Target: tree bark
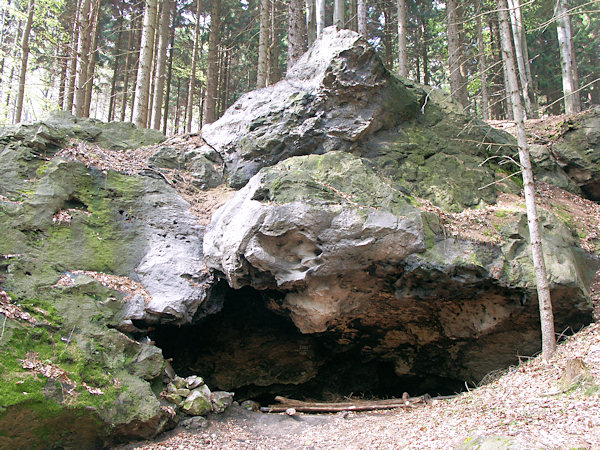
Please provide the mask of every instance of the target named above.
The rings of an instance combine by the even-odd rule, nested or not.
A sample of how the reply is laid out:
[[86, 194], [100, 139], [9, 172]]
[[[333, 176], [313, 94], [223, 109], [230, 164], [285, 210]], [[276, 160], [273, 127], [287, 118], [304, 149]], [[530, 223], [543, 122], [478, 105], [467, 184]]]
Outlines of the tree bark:
[[317, 37], [320, 36], [325, 26], [325, 0], [315, 0], [316, 4], [316, 19]]
[[131, 27], [128, 33], [128, 41], [126, 50], [126, 54], [124, 72], [123, 88], [121, 98], [121, 104], [120, 121], [124, 123], [125, 119], [128, 96], [129, 81], [129, 77], [131, 65], [132, 49], [134, 37], [134, 31], [133, 29], [136, 23], [135, 20], [131, 22]]
[[268, 48], [270, 4], [270, 0], [260, 0], [260, 12], [259, 14], [260, 18], [259, 39], [258, 58], [256, 87], [259, 89], [265, 87], [266, 85], [268, 69], [267, 64], [267, 54]]
[[477, 9], [476, 20], [478, 47], [478, 66], [481, 82], [481, 94], [482, 116], [483, 120], [489, 120], [489, 101], [487, 72], [487, 68], [485, 52], [485, 44], [483, 38], [483, 29], [481, 15], [481, 3], [478, 3], [479, 7]]
[[85, 95], [83, 117], [89, 117], [93, 87], [93, 82], [97, 56], [97, 48], [99, 28], [99, 16], [101, 0], [93, 0], [91, 16], [92, 38], [90, 49], [90, 54], [87, 72], [87, 78], [85, 88]]
[[400, 76], [404, 77], [408, 77], [407, 62], [406, 33], [406, 0], [397, 0], [398, 30], [398, 62], [399, 72]]
[[168, 119], [170, 99], [171, 89], [172, 75], [173, 61], [175, 46], [174, 48], [175, 40], [175, 29], [176, 31], [175, 22], [176, 6], [176, 2], [172, 1], [172, 6], [173, 8], [172, 15], [174, 19], [173, 21], [173, 25], [170, 32], [169, 59], [167, 75], [166, 82], [166, 89], [164, 105], [163, 120], [163, 134], [167, 134]]
[[448, 57], [450, 76], [451, 95], [466, 109], [468, 102], [465, 81], [461, 72], [461, 66], [462, 54], [459, 35], [457, 7], [457, 0], [447, 0], [447, 17], [448, 23], [447, 27], [448, 41]]
[[220, 39], [220, 1], [217, 0], [213, 2], [211, 13], [211, 19], [209, 39], [209, 47], [207, 61], [206, 87], [203, 104], [202, 125], [213, 123], [216, 119], [217, 80], [218, 74], [218, 50]]
[[308, 46], [311, 46], [316, 39], [317, 34], [316, 23], [316, 9], [315, 0], [306, 0], [306, 20], [307, 34]]
[[288, 51], [288, 57], [287, 66], [289, 70], [302, 55], [306, 50], [306, 40], [305, 42], [306, 31], [304, 27], [305, 22], [302, 8], [303, 4], [303, 0], [290, 0], [289, 5], [289, 19], [288, 40], [289, 44]]
[[519, 147], [519, 155], [522, 172], [530, 238], [530, 244], [536, 279], [541, 324], [542, 340], [542, 356], [545, 361], [549, 361], [554, 354], [556, 347], [553, 313], [547, 274], [544, 259], [536, 205], [534, 180], [525, 131], [523, 109], [519, 92], [516, 65], [514, 60], [506, 0], [499, 0], [499, 23], [501, 35], [501, 43], [504, 63], [506, 67], [508, 90], [510, 94], [514, 117], [517, 128], [517, 139]]
[[138, 69], [136, 84], [136, 91], [134, 101], [134, 123], [139, 127], [145, 128], [147, 123], [149, 96], [150, 79], [152, 68], [152, 55], [154, 47], [155, 21], [157, 11], [157, 0], [146, 0], [143, 26]]
[[188, 91], [186, 109], [186, 132], [190, 133], [191, 129], [193, 114], [192, 114], [195, 85], [196, 83], [196, 71], [198, 59], [198, 55], [200, 32], [201, 2], [197, 1], [196, 20], [194, 34], [194, 45], [192, 54], [191, 71], [188, 87]]
[[333, 25], [339, 30], [345, 28], [345, 7], [344, 0], [334, 0], [334, 6]]
[[521, 11], [520, 0], [508, 0], [509, 14], [513, 37], [515, 53], [519, 76], [520, 83], [526, 116], [530, 118], [535, 116], [533, 105], [530, 94], [531, 84], [527, 76], [527, 71], [526, 67], [529, 63], [525, 55], [528, 54], [526, 40], [524, 43], [524, 34]]
[[[270, 60], [269, 65], [269, 70], [268, 84], [274, 84], [281, 78], [279, 61], [280, 55], [280, 18], [283, 14], [279, 7], [279, 2], [276, 0], [271, 1], [271, 15], [269, 56]], [[302, 40], [305, 50], [307, 41], [306, 28], [306, 22], [303, 10], [301, 16], [303, 33]], [[228, 50], [226, 55], [227, 69], [226, 73], [228, 80], [230, 75], [229, 64], [231, 57], [230, 53]], [[302, 10], [304, 0], [300, 0], [300, 9]]]
[[35, 5], [34, 0], [29, 0], [27, 18], [22, 35], [21, 46], [21, 63], [19, 75], [19, 80], [14, 119], [14, 123], [20, 122], [22, 114], [25, 89], [25, 84], [29, 52], [29, 37], [33, 21]]
[[81, 0], [77, 0], [76, 3], [75, 13], [73, 19], [73, 26], [70, 43], [71, 49], [70, 54], [71, 54], [68, 73], [68, 84], [65, 102], [63, 109], [68, 112], [72, 112], [73, 108], [75, 88], [78, 55], [77, 54], [77, 48], [79, 37], [79, 16], [81, 4]]
[[421, 37], [421, 47], [423, 66], [423, 83], [429, 86], [430, 82], [429, 61], [428, 47], [427, 43], [429, 38], [427, 30], [427, 19], [421, 15], [420, 19]]
[[565, 111], [568, 115], [579, 112], [578, 103], [575, 99], [577, 87], [575, 84], [573, 74], [577, 70], [573, 59], [572, 42], [572, 38], [566, 0], [558, 0], [556, 6], [556, 12], [555, 10], [560, 55]]
[[91, 0], [82, 0], [81, 9], [79, 13], [79, 38], [77, 44], [77, 56], [78, 60], [76, 74], [76, 83], [74, 104], [75, 108], [75, 115], [83, 118], [85, 110], [85, 92], [88, 79], [87, 73], [88, 69], [91, 40], [91, 30], [92, 26], [90, 14], [91, 4]]
[[171, 9], [171, 0], [161, 0], [161, 13], [160, 18], [156, 68], [155, 75], [153, 109], [153, 119], [152, 128], [159, 130], [161, 123], [161, 115], [163, 103], [165, 79], [167, 52], [167, 47], [170, 37], [169, 27], [172, 7]]
[[117, 84], [119, 63], [121, 55], [122, 38], [123, 33], [122, 24], [122, 18], [120, 15], [118, 28], [119, 30], [117, 41], [115, 47], [114, 56], [113, 54], [114, 59], [113, 74], [111, 82], [111, 87], [109, 99], [108, 116], [107, 120], [109, 122], [113, 121], [115, 116], [116, 96], [116, 88]]
[[358, 1], [357, 5], [358, 33], [366, 37], [367, 37], [368, 33], [367, 28], [367, 11], [366, 0], [356, 0]]

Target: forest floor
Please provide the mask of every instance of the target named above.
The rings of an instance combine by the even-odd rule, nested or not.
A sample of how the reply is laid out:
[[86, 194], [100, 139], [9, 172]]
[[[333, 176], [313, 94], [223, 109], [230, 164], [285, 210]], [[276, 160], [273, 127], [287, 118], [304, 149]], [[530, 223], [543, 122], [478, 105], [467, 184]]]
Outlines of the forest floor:
[[[539, 356], [534, 358], [522, 357], [519, 365], [488, 375], [480, 387], [463, 392], [453, 398], [437, 400], [417, 406], [381, 411], [326, 414], [269, 414], [248, 411], [238, 406], [231, 407], [224, 414], [209, 417], [204, 426], [194, 430], [177, 428], [152, 441], [135, 443], [122, 448], [133, 449], [249, 448], [254, 449], [332, 449], [412, 448], [417, 449], [477, 448], [487, 438], [499, 446], [485, 448], [573, 448], [600, 449], [600, 323], [596, 323], [562, 340], [553, 359], [547, 364]], [[547, 184], [539, 183], [538, 188], [540, 208], [565, 211], [579, 235], [581, 247], [597, 252], [600, 217], [600, 205]], [[498, 209], [509, 209], [523, 201], [519, 196], [500, 197], [498, 204], [488, 209], [452, 214], [440, 214], [445, 227], [453, 234], [478, 239], [495, 239], [487, 218]], [[546, 137], [550, 140], [559, 133], [562, 118], [547, 124], [530, 123], [528, 131], [535, 141]], [[591, 292], [597, 318], [600, 311], [600, 278], [597, 273]], [[493, 124], [508, 131], [512, 131], [508, 124]]]

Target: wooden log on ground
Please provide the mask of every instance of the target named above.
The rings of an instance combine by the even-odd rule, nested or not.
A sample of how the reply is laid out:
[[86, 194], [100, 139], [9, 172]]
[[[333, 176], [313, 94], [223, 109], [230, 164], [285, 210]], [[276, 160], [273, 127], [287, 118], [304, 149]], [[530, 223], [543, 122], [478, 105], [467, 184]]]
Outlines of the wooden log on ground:
[[312, 413], [330, 413], [346, 411], [364, 411], [394, 409], [403, 407], [408, 408], [426, 405], [426, 399], [422, 396], [403, 399], [369, 400], [359, 400], [343, 402], [307, 402], [278, 396], [274, 399], [281, 404], [275, 405], [271, 405], [260, 409], [264, 412], [277, 413], [284, 412], [290, 408], [294, 408], [297, 412]]

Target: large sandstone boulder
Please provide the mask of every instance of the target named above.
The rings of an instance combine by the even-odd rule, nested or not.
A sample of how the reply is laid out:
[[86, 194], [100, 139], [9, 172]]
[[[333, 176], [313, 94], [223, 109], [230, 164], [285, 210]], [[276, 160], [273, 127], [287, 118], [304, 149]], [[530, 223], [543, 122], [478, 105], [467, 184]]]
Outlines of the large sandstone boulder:
[[[214, 216], [204, 238], [205, 264], [234, 289], [250, 287], [263, 293], [265, 307], [290, 319], [302, 335], [327, 336], [339, 343], [338, 352], [369, 348], [360, 358], [391, 363], [397, 376], [429, 376], [478, 380], [490, 371], [513, 362], [517, 354], [534, 354], [540, 346], [535, 280], [529, 252], [525, 208], [517, 203], [488, 217], [489, 234], [449, 233], [439, 215], [495, 205], [500, 194], [520, 194], [520, 186], [498, 162], [503, 154], [514, 155], [513, 138], [465, 115], [449, 97], [439, 91], [395, 78], [384, 67], [367, 43], [354, 32], [328, 29], [281, 83], [243, 96], [219, 121], [203, 130], [204, 139], [223, 155], [230, 184], [244, 187]], [[592, 320], [588, 289], [593, 269], [588, 256], [578, 245], [570, 230], [550, 212], [542, 212], [544, 247], [551, 283], [557, 326], [577, 328]], [[282, 371], [271, 383], [304, 383], [317, 369], [306, 370], [306, 361], [300, 357], [295, 371]], [[234, 390], [248, 383], [249, 370], [240, 365], [230, 372], [238, 374], [238, 384], [221, 371], [210, 378], [227, 380], [221, 388]]]

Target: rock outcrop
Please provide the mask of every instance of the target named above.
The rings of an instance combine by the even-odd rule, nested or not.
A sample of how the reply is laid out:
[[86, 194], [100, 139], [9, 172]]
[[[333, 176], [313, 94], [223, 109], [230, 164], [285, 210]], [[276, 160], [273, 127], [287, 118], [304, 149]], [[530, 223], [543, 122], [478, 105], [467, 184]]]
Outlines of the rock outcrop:
[[536, 175], [546, 181], [573, 192], [581, 194], [594, 201], [600, 201], [600, 108], [596, 107], [573, 117], [566, 118], [553, 133], [544, 132], [541, 136], [532, 136], [536, 144], [532, 146], [532, 157], [536, 164]]
[[[174, 425], [184, 415], [223, 411], [233, 400], [229, 390], [245, 389], [247, 398], [269, 391], [346, 377], [356, 379], [365, 393], [380, 367], [392, 368], [386, 387], [404, 376], [477, 381], [488, 372], [513, 362], [517, 354], [532, 354], [539, 349], [538, 317], [524, 206], [519, 203], [520, 186], [497, 161], [514, 150], [512, 137], [465, 115], [457, 104], [440, 91], [393, 77], [366, 41], [352, 31], [329, 28], [278, 84], [244, 95], [218, 121], [204, 129], [198, 145], [183, 154], [167, 142], [150, 152], [132, 149], [164, 140], [158, 132], [139, 130], [128, 124], [104, 124], [60, 114], [39, 123], [0, 130], [0, 312], [4, 317], [0, 339], [0, 446], [82, 445], [99, 447], [115, 441], [149, 437]], [[542, 213], [544, 243], [558, 328], [578, 328], [592, 320], [588, 290], [593, 267], [573, 231], [548, 209]], [[176, 188], [183, 178], [168, 178], [162, 170], [182, 170], [194, 188], [208, 190], [225, 181], [240, 191], [216, 213], [206, 231]], [[115, 168], [95, 156], [102, 153], [123, 165]], [[488, 228], [469, 230], [482, 217]], [[513, 200], [503, 208], [497, 205], [500, 196]], [[202, 426], [203, 420], [189, 420], [188, 426]], [[51, 425], [62, 421], [59, 434]]]

